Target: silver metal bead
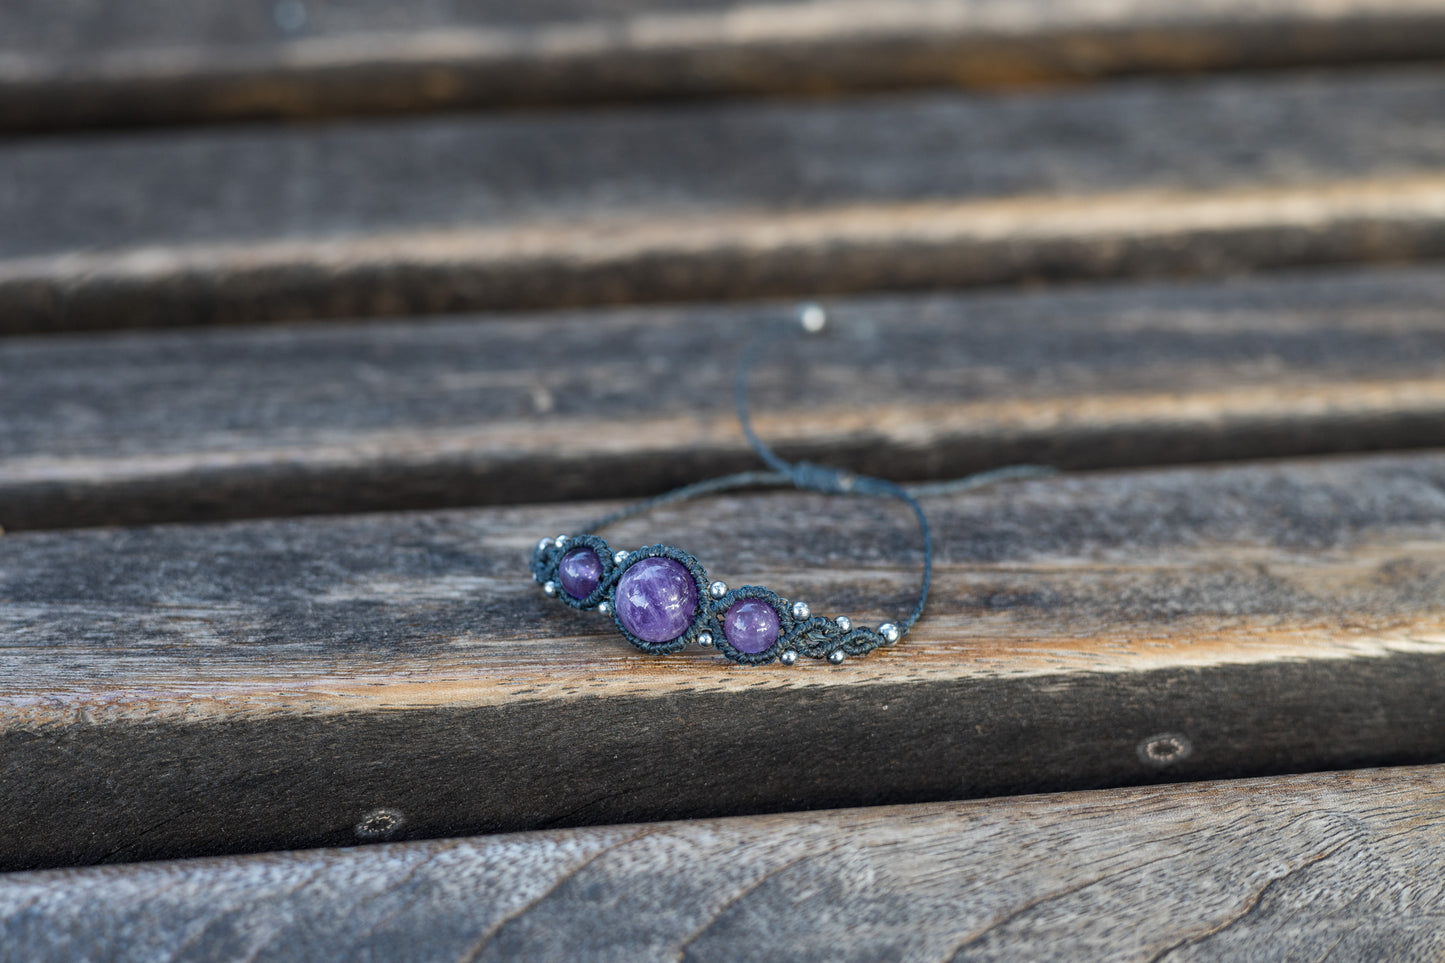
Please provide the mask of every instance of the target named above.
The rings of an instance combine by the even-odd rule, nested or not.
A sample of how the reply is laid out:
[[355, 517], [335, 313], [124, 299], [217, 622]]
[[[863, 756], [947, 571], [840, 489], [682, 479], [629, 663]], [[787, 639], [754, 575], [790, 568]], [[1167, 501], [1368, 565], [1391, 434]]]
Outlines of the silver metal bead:
[[807, 603], [801, 601], [793, 603], [791, 610], [793, 617], [798, 620], [808, 620], [811, 616], [811, 610]]
[[834, 665], [840, 665], [845, 661], [846, 655], [842, 650], [835, 650], [829, 654], [827, 658], [830, 663]]
[[852, 625], [851, 620], [845, 616], [838, 616], [835, 621], [840, 630], [846, 633], [847, 632], [851, 631]]
[[558, 588], [556, 582], [548, 580], [550, 581], [545, 582], [542, 588], [545, 595], [549, 597], [556, 597]]
[[697, 635], [697, 641], [700, 646], [707, 647], [711, 647], [715, 644], [713, 635], [710, 631], [704, 630]]
[[628, 558], [630, 554], [629, 552], [623, 550], [614, 551], [613, 559], [616, 564], [620, 564]]
[[568, 541], [568, 537], [565, 535], [558, 535], [553, 541], [554, 545], [559, 549], [565, 547]]
[[877, 631], [883, 639], [885, 643], [890, 645], [899, 641], [901, 634], [897, 626], [892, 623], [884, 623], [879, 626]]
[[552, 546], [553, 540], [549, 538], [542, 538], [537, 545], [537, 551], [543, 551]]
[[802, 326], [807, 333], [817, 333], [823, 330], [826, 325], [827, 317], [825, 310], [819, 305], [815, 303], [807, 303], [800, 306], [799, 313], [799, 319]]
[[606, 601], [601, 601], [597, 607], [597, 611], [604, 616], [611, 614], [612, 609], [610, 603]]
[[779, 659], [781, 663], [787, 666], [792, 666], [798, 661], [798, 653], [793, 650], [786, 650], [780, 654]]
[[714, 599], [721, 598], [727, 593], [728, 587], [726, 583], [720, 580], [712, 582], [709, 587], [709, 593]]

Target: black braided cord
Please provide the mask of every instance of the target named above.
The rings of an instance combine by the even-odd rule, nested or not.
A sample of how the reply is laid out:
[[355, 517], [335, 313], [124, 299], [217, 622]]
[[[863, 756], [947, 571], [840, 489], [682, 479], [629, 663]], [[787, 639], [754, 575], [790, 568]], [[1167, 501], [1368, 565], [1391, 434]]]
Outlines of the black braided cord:
[[[779, 660], [791, 665], [801, 656], [837, 663], [895, 643], [906, 636], [923, 614], [931, 587], [934, 550], [931, 526], [919, 498], [961, 492], [1001, 482], [1044, 477], [1057, 473], [1053, 468], [1031, 465], [1008, 466], [942, 482], [909, 486], [805, 461], [788, 462], [758, 437], [752, 425], [747, 398], [750, 370], [765, 351], [796, 326], [759, 335], [743, 352], [735, 384], [735, 408], [747, 441], [770, 470], [747, 471], [689, 484], [620, 509], [592, 521], [573, 534], [541, 540], [533, 550], [530, 565], [534, 578], [554, 597], [575, 608], [608, 612], [622, 635], [641, 650], [656, 654], [675, 652], [694, 642], [714, 646], [726, 657], [741, 664], [760, 665]], [[672, 546], [656, 545], [617, 554], [594, 532], [609, 525], [671, 504], [728, 491], [788, 487], [827, 494], [890, 498], [903, 502], [914, 514], [921, 532], [923, 561], [919, 592], [913, 608], [903, 620], [874, 627], [852, 626], [848, 620], [819, 617], [765, 587], [746, 586], [716, 595], [704, 569], [694, 556]], [[690, 626], [678, 637], [659, 644], [638, 638], [621, 622], [615, 602], [615, 587], [628, 567], [643, 559], [660, 556], [678, 561], [696, 581], [698, 606]], [[740, 599], [755, 599], [771, 606], [779, 618], [778, 638], [762, 652], [748, 653], [733, 647], [723, 629], [724, 614]], [[602, 568], [598, 586], [584, 598], [574, 598], [561, 588], [558, 571], [562, 558], [580, 547], [595, 552]]]

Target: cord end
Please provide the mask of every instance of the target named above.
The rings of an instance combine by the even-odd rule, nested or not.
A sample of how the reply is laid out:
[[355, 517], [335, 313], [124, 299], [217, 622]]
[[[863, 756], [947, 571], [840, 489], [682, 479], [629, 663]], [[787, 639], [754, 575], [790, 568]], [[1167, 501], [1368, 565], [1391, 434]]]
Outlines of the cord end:
[[799, 306], [799, 321], [806, 332], [813, 334], [823, 331], [827, 323], [827, 314], [823, 307], [816, 303], [809, 302]]

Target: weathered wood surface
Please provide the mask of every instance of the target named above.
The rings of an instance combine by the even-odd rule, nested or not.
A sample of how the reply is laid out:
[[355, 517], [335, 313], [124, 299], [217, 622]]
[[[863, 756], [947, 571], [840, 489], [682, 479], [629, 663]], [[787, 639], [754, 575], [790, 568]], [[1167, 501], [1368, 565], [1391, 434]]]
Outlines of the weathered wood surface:
[[0, 329], [20, 331], [450, 311], [462, 309], [819, 293], [1060, 278], [1211, 272], [1355, 260], [1400, 260], [1445, 254], [1445, 72], [1405, 70], [1132, 83], [1004, 97], [928, 93], [837, 102], [722, 104], [682, 111], [648, 108], [524, 116], [461, 116], [341, 125], [11, 141], [0, 152]]
[[[0, 782], [0, 865], [13, 869], [346, 843], [366, 812], [394, 808], [417, 837], [642, 820], [907, 802], [1169, 780], [1445, 760], [1445, 455], [1420, 455], [1055, 478], [936, 500], [931, 508], [942, 550], [930, 613], [905, 645], [839, 666], [737, 668], [704, 649], [659, 659], [636, 654], [593, 617], [547, 602], [525, 574], [524, 555], [537, 536], [582, 522], [595, 505], [8, 535], [0, 539]], [[868, 624], [906, 610], [916, 583], [916, 545], [906, 515], [881, 503], [773, 493], [660, 512], [611, 533], [619, 546], [665, 540], [693, 550], [718, 578], [764, 585]]]
[[0, 9], [0, 126], [23, 129], [410, 110], [477, 105], [515, 105], [727, 94], [814, 93], [926, 84], [990, 86], [1081, 79], [1124, 73], [1267, 67], [1440, 57], [1445, 47], [1445, 12], [1433, 0], [1201, 0], [1185, 5], [1166, 0], [842, 0], [744, 3], [733, 0], [646, 0], [431, 3], [168, 0], [99, 5], [79, 0], [13, 0]]
[[1445, 951], [1445, 906], [1438, 869], [1445, 858], [1445, 769], [1421, 767], [938, 804], [593, 829], [0, 876], [1, 955], [18, 960], [169, 960], [263, 958], [269, 960], [500, 959], [674, 960], [1097, 960], [1124, 961], [1363, 959], [1435, 962]]
[[[635, 309], [560, 315], [127, 334], [91, 338], [9, 339], [0, 348], [0, 524], [8, 530], [607, 497], [637, 497], [692, 480], [757, 466], [732, 413], [732, 374], [743, 343], [790, 312], [786, 305]], [[899, 479], [942, 478], [1018, 461], [1090, 468], [1445, 445], [1445, 271], [1432, 267], [1281, 276], [1221, 283], [1096, 288], [1031, 293], [872, 297], [829, 303], [834, 335], [800, 342], [753, 377], [760, 428], [787, 453]]]

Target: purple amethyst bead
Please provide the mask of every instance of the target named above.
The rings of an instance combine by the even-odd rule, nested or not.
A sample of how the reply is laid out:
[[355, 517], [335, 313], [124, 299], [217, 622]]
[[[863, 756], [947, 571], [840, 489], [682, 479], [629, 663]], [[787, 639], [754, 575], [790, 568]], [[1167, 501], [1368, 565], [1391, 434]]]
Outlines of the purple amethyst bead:
[[776, 610], [770, 605], [759, 599], [744, 598], [734, 602], [728, 609], [724, 618], [723, 629], [728, 643], [741, 652], [751, 654], [763, 652], [775, 643], [780, 633], [780, 621]]
[[662, 643], [677, 639], [685, 633], [696, 616], [698, 608], [698, 594], [696, 582], [687, 568], [674, 559], [663, 557], [649, 557], [636, 562], [627, 568], [618, 583], [616, 591], [616, 613], [623, 626], [636, 637], [649, 643]]
[[579, 547], [565, 554], [560, 561], [558, 569], [559, 580], [563, 590], [574, 599], [585, 599], [595, 591], [600, 581], [602, 573], [602, 565], [599, 557], [591, 548]]

